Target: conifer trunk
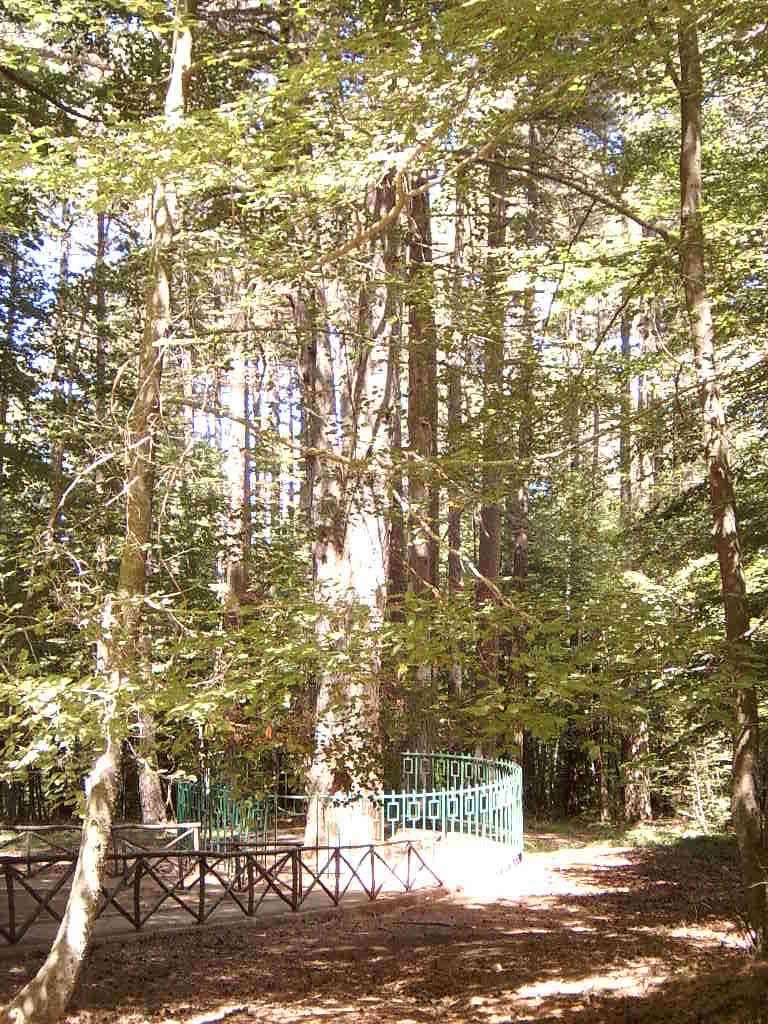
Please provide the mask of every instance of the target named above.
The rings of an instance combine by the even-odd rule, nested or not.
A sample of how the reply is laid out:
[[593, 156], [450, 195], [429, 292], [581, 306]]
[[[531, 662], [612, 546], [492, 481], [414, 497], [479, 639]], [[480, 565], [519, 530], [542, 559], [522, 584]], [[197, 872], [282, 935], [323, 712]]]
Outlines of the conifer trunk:
[[725, 629], [735, 686], [735, 722], [732, 811], [739, 847], [748, 921], [764, 954], [766, 950], [766, 898], [762, 825], [758, 783], [759, 761], [759, 723], [756, 688], [747, 681], [749, 615], [730, 462], [729, 443], [721, 389], [716, 369], [714, 328], [705, 275], [705, 239], [702, 215], [702, 111], [703, 87], [695, 7], [686, 7], [678, 22], [679, 80], [681, 120], [680, 180], [680, 273], [684, 290], [699, 393], [713, 537], [719, 565], [725, 617]]
[[[454, 247], [452, 257], [452, 295], [453, 347], [448, 355], [447, 442], [449, 454], [455, 455], [459, 449], [462, 421], [462, 374], [460, 344], [463, 337], [461, 326], [461, 312], [464, 234], [464, 192], [467, 184], [461, 177], [457, 185], [454, 232]], [[447, 558], [447, 581], [449, 598], [456, 598], [462, 591], [461, 530], [461, 496], [457, 489], [448, 495], [447, 526], [448, 553]], [[449, 691], [454, 696], [460, 696], [463, 686], [463, 670], [457, 646], [453, 643], [449, 680]]]

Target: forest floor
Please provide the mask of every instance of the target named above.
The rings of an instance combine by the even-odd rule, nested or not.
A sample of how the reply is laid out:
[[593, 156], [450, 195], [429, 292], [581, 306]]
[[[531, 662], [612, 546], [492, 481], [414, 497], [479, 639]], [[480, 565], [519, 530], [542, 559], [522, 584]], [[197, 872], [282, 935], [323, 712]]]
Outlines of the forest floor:
[[[765, 1024], [768, 1020], [768, 964], [749, 957], [731, 894], [736, 884], [735, 848], [731, 837], [684, 837], [679, 829], [647, 831], [642, 835], [609, 838], [588, 829], [529, 833], [524, 864], [501, 875], [486, 871], [467, 846], [461, 889], [448, 894], [410, 897], [374, 905], [365, 912], [352, 910], [245, 927], [227, 927], [99, 945], [91, 953], [67, 1020], [76, 1024], [201, 1024], [222, 1020], [230, 1024], [426, 1024], [433, 1021], [505, 1024], [528, 1022], [631, 1024], [663, 1020], [669, 1024]], [[0, 997], [9, 995], [40, 963], [41, 953], [2, 963]]]

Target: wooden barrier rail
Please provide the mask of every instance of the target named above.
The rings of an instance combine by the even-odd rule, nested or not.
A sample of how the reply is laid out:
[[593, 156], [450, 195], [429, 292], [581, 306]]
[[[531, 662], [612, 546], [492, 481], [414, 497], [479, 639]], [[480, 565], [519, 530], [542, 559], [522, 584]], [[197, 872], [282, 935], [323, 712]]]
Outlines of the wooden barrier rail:
[[[155, 853], [177, 847], [195, 849], [199, 847], [200, 837], [200, 822], [189, 821], [180, 823], [149, 824], [125, 823], [113, 826], [111, 832], [111, 853], [117, 857], [122, 857], [131, 852]], [[77, 855], [81, 834], [81, 825], [40, 825], [34, 826], [17, 826], [7, 830], [14, 833], [0, 842], [0, 851], [10, 846], [23, 847], [25, 852], [12, 855], [18, 860], [24, 859], [28, 876], [35, 874], [38, 854], [61, 854], [68, 857]], [[33, 842], [46, 847], [33, 853], [32, 846]], [[138, 839], [145, 836], [151, 837], [149, 844]], [[60, 837], [72, 835], [70, 844]], [[164, 841], [160, 839], [164, 834], [172, 837]], [[45, 870], [45, 861], [37, 870]]]
[[[230, 852], [199, 850], [126, 851], [108, 856], [112, 872], [103, 885], [97, 917], [112, 909], [139, 931], [168, 902], [198, 924], [205, 923], [224, 902], [252, 918], [270, 897], [280, 901], [296, 913], [311, 898], [338, 906], [348, 894], [359, 893], [374, 901], [382, 892], [411, 892], [418, 888], [442, 887], [442, 883], [423, 856], [418, 843], [404, 840], [350, 847], [307, 847], [287, 844], [264, 848], [245, 848]], [[47, 916], [60, 923], [64, 909], [53, 904], [75, 873], [76, 853], [60, 854], [31, 854], [25, 858], [0, 854], [0, 878], [4, 884], [6, 911], [0, 923], [0, 936], [10, 945], [21, 941], [34, 923]]]

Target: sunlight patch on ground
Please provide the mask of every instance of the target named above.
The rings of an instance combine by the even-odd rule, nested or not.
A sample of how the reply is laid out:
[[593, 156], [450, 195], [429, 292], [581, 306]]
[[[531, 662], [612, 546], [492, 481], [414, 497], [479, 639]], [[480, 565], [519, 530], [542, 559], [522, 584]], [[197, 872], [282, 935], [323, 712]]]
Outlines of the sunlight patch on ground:
[[707, 922], [707, 926], [691, 923], [676, 927], [637, 927], [636, 931], [655, 935], [661, 937], [678, 939], [687, 942], [696, 942], [711, 948], [725, 948], [742, 951], [745, 947], [745, 939], [731, 921], [725, 920]]
[[524, 985], [511, 993], [512, 999], [529, 1000], [543, 1000], [566, 995], [574, 995], [582, 997], [591, 993], [620, 992], [629, 996], [638, 996], [645, 995], [651, 987], [662, 985], [670, 976], [664, 968], [663, 961], [657, 958], [646, 958], [627, 962], [614, 969], [571, 981], [566, 981], [556, 978]]

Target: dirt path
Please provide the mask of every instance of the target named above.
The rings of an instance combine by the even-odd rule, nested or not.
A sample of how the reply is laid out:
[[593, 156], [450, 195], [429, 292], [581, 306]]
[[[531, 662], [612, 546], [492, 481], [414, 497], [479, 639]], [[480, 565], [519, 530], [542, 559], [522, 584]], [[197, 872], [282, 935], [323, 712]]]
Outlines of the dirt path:
[[[681, 844], [668, 848], [571, 847], [528, 855], [521, 869], [483, 880], [482, 864], [472, 865], [464, 891], [364, 913], [348, 913], [266, 927], [234, 928], [98, 947], [92, 954], [69, 1019], [78, 1024], [126, 1024], [228, 1020], [229, 1024], [312, 1024], [348, 1021], [363, 1024], [422, 1024], [428, 1022], [599, 1022], [629, 1024], [647, 1021], [750, 1024], [768, 1021], [768, 966], [746, 958], [727, 895], [734, 866], [721, 849]], [[39, 956], [3, 963], [2, 995], [8, 995], [38, 964]]]

